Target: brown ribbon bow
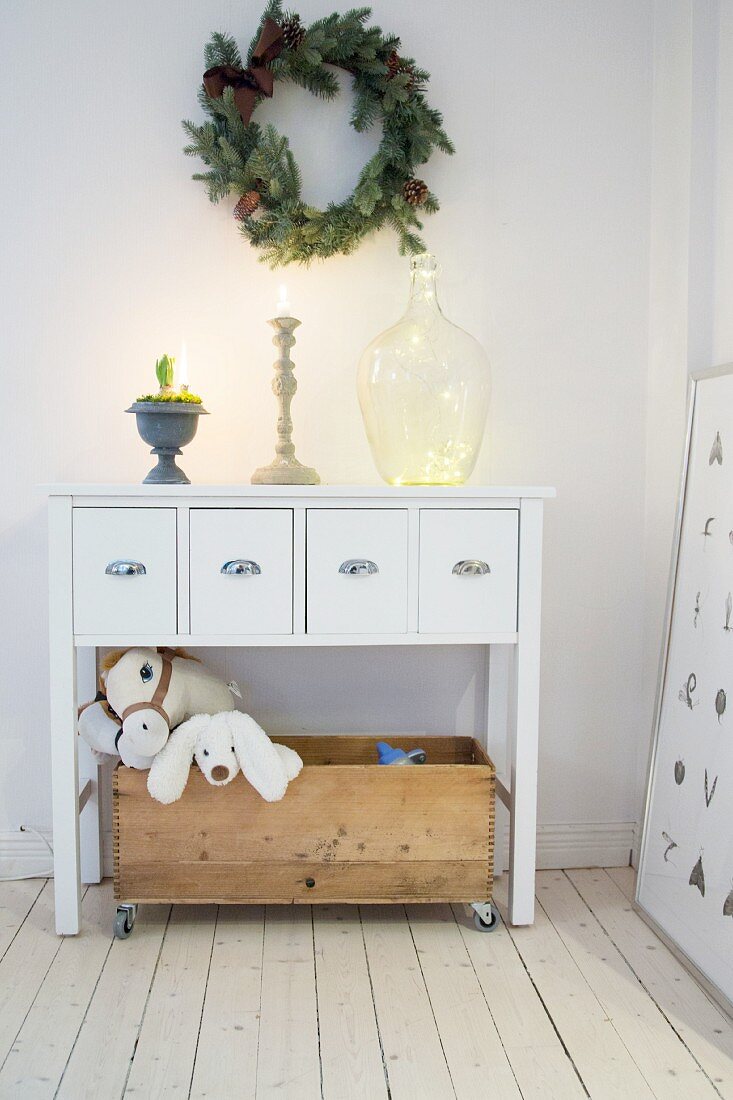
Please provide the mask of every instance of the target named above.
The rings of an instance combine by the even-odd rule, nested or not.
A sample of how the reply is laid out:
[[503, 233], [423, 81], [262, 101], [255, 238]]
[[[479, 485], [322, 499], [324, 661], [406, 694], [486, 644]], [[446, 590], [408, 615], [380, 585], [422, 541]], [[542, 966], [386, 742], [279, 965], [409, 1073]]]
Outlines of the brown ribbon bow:
[[230, 65], [222, 65], [211, 68], [204, 73], [203, 82], [207, 94], [213, 98], [221, 98], [225, 88], [230, 87], [234, 89], [234, 100], [244, 124], [249, 125], [258, 95], [269, 97], [273, 95], [274, 80], [271, 70], [267, 67], [281, 52], [284, 45], [282, 28], [269, 16], [265, 21], [257, 44], [251, 56], [251, 64], [246, 70]]

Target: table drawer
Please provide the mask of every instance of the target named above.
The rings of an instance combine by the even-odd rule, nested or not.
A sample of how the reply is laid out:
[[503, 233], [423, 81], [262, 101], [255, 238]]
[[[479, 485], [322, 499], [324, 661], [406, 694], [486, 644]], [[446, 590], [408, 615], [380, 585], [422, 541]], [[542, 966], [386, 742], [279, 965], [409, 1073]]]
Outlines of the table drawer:
[[425, 633], [454, 633], [515, 632], [517, 628], [518, 510], [464, 510], [422, 509], [420, 520], [419, 631]]
[[292, 634], [293, 614], [293, 512], [289, 509], [213, 509], [191, 509], [190, 516], [190, 627], [192, 634]]
[[174, 508], [122, 508], [75, 508], [73, 514], [73, 576], [74, 629], [77, 634], [177, 633], [176, 512]]
[[404, 633], [407, 628], [407, 564], [408, 530], [407, 511], [402, 509], [309, 509], [307, 513], [307, 633], [312, 634], [337, 633], [349, 634], [384, 633]]

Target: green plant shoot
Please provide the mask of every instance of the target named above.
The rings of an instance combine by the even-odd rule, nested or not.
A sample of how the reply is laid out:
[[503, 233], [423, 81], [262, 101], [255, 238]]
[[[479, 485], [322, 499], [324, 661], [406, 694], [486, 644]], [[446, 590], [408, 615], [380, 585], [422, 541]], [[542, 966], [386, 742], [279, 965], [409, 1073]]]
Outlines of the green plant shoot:
[[160, 359], [157, 360], [155, 369], [157, 378], [161, 392], [169, 389], [173, 386], [174, 374], [175, 358], [164, 354]]

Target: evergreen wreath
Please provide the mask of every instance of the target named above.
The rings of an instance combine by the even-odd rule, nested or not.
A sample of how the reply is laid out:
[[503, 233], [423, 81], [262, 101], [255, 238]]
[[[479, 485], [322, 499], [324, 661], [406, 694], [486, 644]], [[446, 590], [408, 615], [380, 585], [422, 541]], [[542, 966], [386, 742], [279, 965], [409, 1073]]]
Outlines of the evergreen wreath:
[[[305, 27], [295, 12], [283, 12], [281, 0], [270, 0], [248, 52], [246, 69], [233, 37], [215, 32], [205, 50], [206, 71], [198, 100], [210, 120], [198, 125], [186, 120], [183, 125], [191, 141], [184, 153], [202, 158], [209, 170], [192, 176], [206, 185], [211, 202], [217, 202], [234, 193], [240, 196], [234, 211], [243, 235], [263, 253], [261, 259], [273, 267], [353, 252], [367, 236], [387, 224], [397, 232], [402, 256], [425, 250], [417, 231], [423, 228], [416, 212], [434, 213], [439, 203], [424, 181], [415, 177], [415, 169], [427, 161], [435, 147], [451, 155], [455, 149], [443, 128], [442, 114], [428, 105], [424, 91], [430, 75], [398, 52], [401, 39], [367, 23], [372, 10], [361, 8], [327, 16]], [[270, 124], [263, 128], [250, 117], [263, 96], [272, 96], [275, 81], [290, 81], [327, 100], [339, 93], [338, 80], [326, 66], [338, 67], [353, 75], [355, 99], [350, 124], [361, 133], [381, 120], [383, 135], [377, 152], [362, 169], [353, 193], [343, 202], [330, 204], [322, 211], [301, 199], [301, 174], [286, 137]]]

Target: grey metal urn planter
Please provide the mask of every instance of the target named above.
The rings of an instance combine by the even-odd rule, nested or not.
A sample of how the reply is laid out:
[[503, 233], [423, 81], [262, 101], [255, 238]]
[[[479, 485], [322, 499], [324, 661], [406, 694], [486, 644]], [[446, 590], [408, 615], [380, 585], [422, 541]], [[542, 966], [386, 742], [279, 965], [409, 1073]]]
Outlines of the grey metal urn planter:
[[135, 414], [137, 427], [140, 437], [152, 447], [151, 453], [158, 456], [158, 461], [145, 478], [143, 484], [190, 484], [190, 480], [176, 463], [175, 456], [182, 454], [182, 448], [191, 442], [196, 434], [199, 415], [209, 415], [201, 404], [190, 402], [173, 402], [135, 401], [126, 412]]

